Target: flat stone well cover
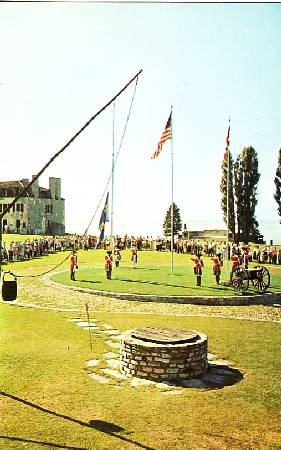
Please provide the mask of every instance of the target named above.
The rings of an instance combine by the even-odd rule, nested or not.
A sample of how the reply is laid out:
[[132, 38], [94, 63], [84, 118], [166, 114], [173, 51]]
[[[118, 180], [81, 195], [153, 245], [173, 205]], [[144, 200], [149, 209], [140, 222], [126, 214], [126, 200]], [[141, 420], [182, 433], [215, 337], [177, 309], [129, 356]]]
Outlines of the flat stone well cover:
[[132, 337], [140, 340], [157, 343], [174, 344], [180, 343], [191, 342], [196, 341], [198, 337], [199, 337], [197, 333], [192, 330], [188, 329], [157, 327], [147, 327], [143, 328], [136, 329], [132, 331]]

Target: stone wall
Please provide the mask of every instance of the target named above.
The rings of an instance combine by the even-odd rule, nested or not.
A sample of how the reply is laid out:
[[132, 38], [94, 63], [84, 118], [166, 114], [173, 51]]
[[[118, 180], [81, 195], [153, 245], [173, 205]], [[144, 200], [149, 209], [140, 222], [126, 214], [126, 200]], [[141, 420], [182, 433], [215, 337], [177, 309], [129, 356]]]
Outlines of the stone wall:
[[189, 342], [173, 344], [169, 344], [150, 342], [145, 341], [132, 337], [132, 329], [122, 334], [121, 341], [120, 359], [121, 363], [121, 372], [126, 375], [158, 381], [182, 381], [186, 379], [196, 378], [204, 374], [208, 366], [207, 353], [208, 340], [206, 334], [198, 333], [198, 338], [193, 342]]
[[[7, 225], [10, 233], [29, 234], [41, 234], [64, 235], [65, 231], [65, 200], [60, 197], [61, 193], [61, 179], [52, 177], [49, 180], [49, 189], [39, 188], [37, 179], [32, 187], [32, 195], [24, 196], [19, 199], [14, 208], [9, 211], [3, 218], [3, 223]], [[13, 197], [0, 197], [0, 202], [3, 206], [9, 204], [13, 201]], [[29, 180], [21, 180], [27, 182]]]

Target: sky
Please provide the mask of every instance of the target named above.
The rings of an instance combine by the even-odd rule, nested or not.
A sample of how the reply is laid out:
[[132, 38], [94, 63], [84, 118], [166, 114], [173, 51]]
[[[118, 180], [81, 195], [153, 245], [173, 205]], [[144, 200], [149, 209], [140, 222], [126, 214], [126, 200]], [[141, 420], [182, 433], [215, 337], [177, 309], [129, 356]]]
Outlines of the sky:
[[[113, 234], [162, 235], [162, 226], [172, 198], [180, 210], [182, 222], [187, 224], [187, 229], [224, 228], [220, 203], [221, 197], [219, 188], [226, 135], [230, 117], [230, 149], [235, 160], [244, 147], [253, 146], [258, 154], [260, 176], [256, 217], [266, 238], [281, 242], [281, 229], [276, 202], [273, 197], [275, 190], [274, 180], [281, 141], [281, 5], [272, 3], [104, 3], [79, 2], [63, 3], [10, 3], [0, 3], [0, 140], [1, 152], [0, 177], [1, 181], [28, 178], [37, 173], [58, 150], [140, 70], [137, 87], [133, 84], [84, 131], [50, 166], [40, 178], [39, 186], [48, 187], [48, 177], [60, 177], [62, 181], [62, 195], [65, 200], [66, 232], [84, 233], [93, 217], [89, 233], [98, 235], [98, 224], [104, 201], [102, 197], [111, 172], [112, 152], [119, 153], [114, 172], [113, 219]], [[151, 158], [173, 107], [173, 140], [166, 142], [158, 159]], [[108, 187], [112, 204], [111, 181]], [[173, 150], [173, 184], [171, 157]]]

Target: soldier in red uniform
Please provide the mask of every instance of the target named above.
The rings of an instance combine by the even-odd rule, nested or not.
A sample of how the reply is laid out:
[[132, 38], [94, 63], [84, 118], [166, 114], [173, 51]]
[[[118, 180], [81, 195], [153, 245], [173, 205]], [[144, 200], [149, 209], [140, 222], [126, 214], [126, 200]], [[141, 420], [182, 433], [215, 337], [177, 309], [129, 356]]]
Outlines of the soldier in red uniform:
[[221, 267], [223, 266], [223, 262], [220, 257], [221, 256], [217, 255], [213, 257], [211, 257], [211, 259], [213, 262], [213, 273], [215, 276], [217, 284], [219, 285], [220, 283]]
[[112, 250], [111, 252], [110, 250], [106, 252], [105, 261], [105, 267], [106, 275], [107, 279], [111, 279], [112, 271], [112, 265], [113, 261], [112, 254]]
[[73, 281], [75, 281], [75, 274], [77, 267], [78, 269], [77, 260], [77, 256], [75, 251], [73, 251], [70, 257], [70, 279]]
[[233, 255], [229, 258], [233, 261], [232, 268], [233, 271], [235, 268], [240, 266], [241, 265], [241, 261], [239, 257], [237, 256], [239, 255]]
[[200, 254], [198, 254], [195, 258], [191, 258], [192, 261], [194, 261], [194, 265], [193, 267], [194, 273], [196, 276], [197, 282], [197, 286], [201, 286], [202, 268], [203, 266], [204, 268], [204, 264]]

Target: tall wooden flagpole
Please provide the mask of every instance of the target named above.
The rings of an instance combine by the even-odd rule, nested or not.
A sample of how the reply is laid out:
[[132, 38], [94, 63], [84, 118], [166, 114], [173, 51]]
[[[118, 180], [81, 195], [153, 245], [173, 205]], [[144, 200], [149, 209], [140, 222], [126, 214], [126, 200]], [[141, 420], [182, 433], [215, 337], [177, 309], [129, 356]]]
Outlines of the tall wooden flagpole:
[[228, 269], [229, 251], [229, 187], [230, 167], [230, 141], [229, 137], [230, 133], [230, 116], [229, 118], [229, 125], [226, 145], [227, 143], [227, 230], [226, 245], [227, 249], [226, 254], [226, 273], [229, 273]]
[[173, 124], [172, 117], [172, 112], [173, 108], [171, 105], [171, 275], [173, 275], [174, 269], [174, 210], [173, 206], [174, 188], [174, 173], [173, 166], [173, 132], [172, 127], [173, 129], [172, 122]]
[[113, 253], [114, 253], [114, 246], [113, 227], [113, 222], [114, 208], [113, 204], [114, 200], [114, 174], [115, 156], [114, 152], [115, 148], [115, 103], [114, 101], [113, 107], [112, 132], [112, 163], [111, 184], [111, 245]]
[[160, 153], [165, 142], [169, 139], [171, 139], [171, 194], [172, 200], [171, 211], [171, 249], [170, 247], [171, 253], [171, 276], [173, 273], [173, 264], [174, 242], [174, 221], [173, 198], [173, 151], [172, 128], [172, 109], [173, 107], [171, 105], [171, 110], [168, 121], [167, 122], [164, 130], [158, 143], [157, 149], [154, 152], [151, 157], [151, 159], [158, 157]]
[[2, 219], [10, 210], [17, 201], [20, 198], [26, 193], [40, 176], [60, 154], [62, 154], [65, 150], [96, 118], [99, 115], [117, 99], [127, 88], [136, 78], [137, 80], [142, 71], [141, 69], [131, 80], [127, 82], [125, 86], [112, 98], [97, 112], [69, 139], [66, 143], [44, 166], [32, 179], [16, 197], [12, 201], [2, 213], [0, 213], [0, 279], [1, 281], [2, 267], [2, 258], [3, 260], [2, 251]]

